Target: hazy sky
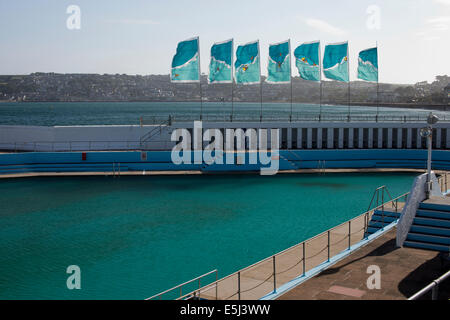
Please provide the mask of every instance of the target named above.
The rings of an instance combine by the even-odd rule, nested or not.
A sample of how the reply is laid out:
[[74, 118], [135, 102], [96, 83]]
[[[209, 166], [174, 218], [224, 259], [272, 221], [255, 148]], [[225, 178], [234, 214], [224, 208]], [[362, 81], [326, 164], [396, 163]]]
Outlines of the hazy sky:
[[[213, 43], [234, 37], [236, 45], [259, 39], [261, 46], [263, 75], [267, 66], [268, 44], [291, 39], [292, 50], [303, 41], [322, 40], [322, 50], [324, 43], [349, 40], [351, 80], [356, 80], [357, 55], [360, 50], [371, 47], [378, 41], [379, 52], [380, 82], [413, 83], [425, 80], [432, 81], [435, 75], [450, 74], [450, 0], [313, 0], [257, 1], [169, 0], [1, 0], [0, 5], [0, 74], [27, 74], [33, 72], [88, 73], [168, 74], [171, 61], [179, 41], [196, 36], [200, 37], [202, 73], [207, 73], [210, 56], [209, 51]], [[68, 5], [77, 5], [81, 10], [81, 29], [69, 30], [65, 24], [70, 15], [66, 13]], [[299, 75], [296, 69], [292, 74]]]

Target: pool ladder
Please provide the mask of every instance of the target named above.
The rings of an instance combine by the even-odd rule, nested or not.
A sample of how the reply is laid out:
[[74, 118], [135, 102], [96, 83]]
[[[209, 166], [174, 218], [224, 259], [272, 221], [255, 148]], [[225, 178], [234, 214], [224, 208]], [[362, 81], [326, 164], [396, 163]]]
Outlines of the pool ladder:
[[113, 177], [117, 177], [116, 176], [120, 177], [120, 163], [117, 163], [117, 165], [114, 161], [112, 167], [112, 169]]
[[291, 160], [286, 157], [285, 157], [279, 153], [280, 158], [284, 159], [285, 160], [292, 166], [294, 170], [299, 170], [300, 168], [300, 164], [298, 165], [294, 162], [296, 161], [300, 162], [302, 161], [301, 158], [294, 153], [288, 149], [285, 150], [295, 158], [298, 160]]
[[318, 167], [317, 169], [319, 170], [319, 174], [325, 174], [326, 169], [325, 166], [326, 168], [325, 160], [319, 160], [318, 163]]

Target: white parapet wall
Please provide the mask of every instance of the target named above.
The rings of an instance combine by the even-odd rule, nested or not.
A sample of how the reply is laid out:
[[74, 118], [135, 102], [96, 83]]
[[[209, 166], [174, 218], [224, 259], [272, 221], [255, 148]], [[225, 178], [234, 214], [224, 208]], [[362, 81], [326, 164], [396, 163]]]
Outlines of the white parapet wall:
[[[0, 126], [0, 150], [50, 151], [105, 150], [123, 150], [138, 149], [144, 146], [146, 149], [163, 150], [169, 150], [173, 147], [174, 143], [170, 143], [169, 127], [128, 125], [129, 126], [60, 126], [50, 127], [28, 126]], [[151, 130], [155, 130], [155, 134], [150, 141], [142, 141], [141, 138]]]
[[423, 174], [415, 178], [410, 194], [400, 216], [399, 221], [397, 226], [397, 230], [396, 243], [397, 247], [402, 247], [405, 240], [406, 240], [408, 233], [416, 214], [417, 209], [419, 205], [426, 197], [426, 190], [427, 174]]
[[[425, 173], [415, 178], [410, 194], [400, 216], [399, 221], [397, 226], [397, 230], [396, 243], [397, 247], [402, 247], [404, 242], [406, 239], [411, 226], [416, 215], [416, 213], [420, 203], [426, 199], [427, 182], [427, 178], [428, 174]], [[430, 196], [437, 197], [443, 197], [442, 193], [440, 191], [439, 183], [434, 172], [431, 170], [431, 189]]]
[[[126, 150], [140, 148], [148, 150], [171, 150], [175, 144], [170, 138], [173, 130], [179, 128], [192, 129], [194, 122], [176, 122], [169, 125], [147, 125], [143, 126], [135, 125], [75, 126], [57, 126], [53, 127], [35, 126], [0, 126], [0, 150], [58, 151], [97, 150]], [[389, 122], [383, 123], [351, 122], [209, 122], [202, 122], [203, 129], [216, 129], [225, 130], [229, 128], [254, 129], [265, 128], [263, 129], [280, 128], [280, 147], [294, 149], [374, 149], [381, 148], [424, 149], [424, 142], [418, 133], [425, 124], [417, 123], [403, 123]], [[435, 148], [450, 149], [450, 123], [441, 122], [435, 126], [436, 130]], [[142, 140], [150, 131], [154, 131], [150, 138]]]

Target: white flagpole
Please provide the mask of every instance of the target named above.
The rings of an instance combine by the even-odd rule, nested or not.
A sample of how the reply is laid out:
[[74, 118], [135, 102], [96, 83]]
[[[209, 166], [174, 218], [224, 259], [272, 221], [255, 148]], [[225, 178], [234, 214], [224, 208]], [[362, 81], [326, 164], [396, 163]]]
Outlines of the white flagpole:
[[200, 120], [202, 120], [203, 104], [202, 93], [201, 76], [201, 68], [200, 63], [201, 65], [200, 54], [200, 48], [199, 37], [197, 37], [198, 49], [198, 64], [199, 82], [200, 100], [200, 108], [201, 106], [200, 114]]
[[379, 112], [379, 69], [378, 52], [378, 46], [377, 41], [376, 41], [377, 63], [378, 66], [377, 71], [377, 107], [376, 122], [378, 122]]
[[233, 74], [234, 66], [234, 58], [233, 54], [234, 48], [234, 39], [232, 39], [231, 42], [231, 102], [232, 106], [231, 115], [231, 119], [230, 117], [231, 122], [233, 121], [234, 105], [234, 72]]
[[349, 45], [347, 41], [347, 57], [348, 75], [348, 121], [350, 121], [350, 75], [349, 60], [350, 62], [349, 55]]
[[318, 47], [319, 53], [319, 73], [320, 91], [320, 96], [319, 101], [320, 99], [319, 116], [319, 122], [321, 121], [322, 109], [322, 68], [321, 53], [321, 49], [320, 40], [319, 43], [319, 49]]
[[258, 56], [259, 60], [260, 84], [260, 122], [262, 122], [262, 110], [263, 112], [262, 105], [263, 101], [262, 92], [262, 83], [261, 66], [261, 59], [260, 44], [258, 39]]
[[290, 121], [292, 121], [293, 105], [293, 92], [292, 85], [293, 87], [292, 70], [292, 60], [291, 51], [290, 38], [288, 41], [289, 55], [289, 60], [290, 64], [289, 65], [290, 70], [289, 78], [290, 76], [289, 82], [290, 80]]

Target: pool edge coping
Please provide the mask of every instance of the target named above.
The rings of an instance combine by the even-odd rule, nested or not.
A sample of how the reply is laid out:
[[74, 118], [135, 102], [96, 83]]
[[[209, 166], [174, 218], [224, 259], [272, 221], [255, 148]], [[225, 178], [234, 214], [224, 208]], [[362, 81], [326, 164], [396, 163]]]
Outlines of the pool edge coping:
[[[119, 173], [112, 171], [90, 171], [72, 172], [68, 171], [60, 172], [26, 172], [18, 173], [0, 174], [0, 179], [15, 178], [40, 177], [58, 177], [89, 176], [122, 176], [157, 175], [161, 176], [170, 175], [200, 175], [233, 174], [255, 174], [259, 175], [260, 171], [212, 171], [190, 170], [143, 170], [141, 171], [124, 171]], [[426, 170], [422, 169], [406, 168], [343, 168], [341, 169], [309, 169], [287, 170], [281, 170], [277, 173], [283, 174], [296, 173], [312, 174], [317, 173], [321, 174], [326, 173], [397, 173], [401, 172], [422, 173]], [[447, 172], [444, 170], [435, 170], [436, 173]]]

